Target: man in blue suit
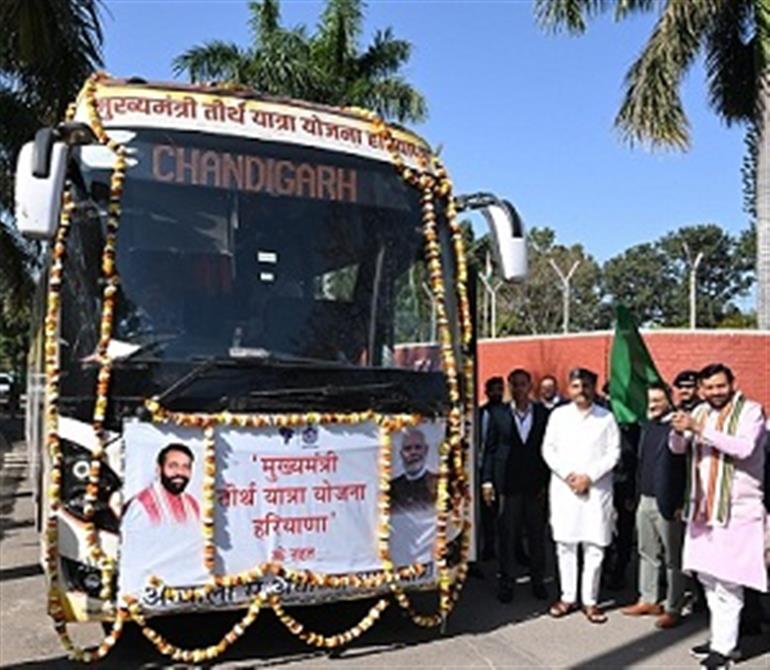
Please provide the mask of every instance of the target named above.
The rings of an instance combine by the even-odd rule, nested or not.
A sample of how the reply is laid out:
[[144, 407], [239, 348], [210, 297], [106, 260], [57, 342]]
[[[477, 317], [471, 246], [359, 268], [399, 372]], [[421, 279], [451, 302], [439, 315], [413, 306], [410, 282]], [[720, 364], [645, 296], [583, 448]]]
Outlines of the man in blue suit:
[[[671, 429], [670, 418], [671, 407], [667, 388], [662, 385], [651, 385], [648, 391], [648, 422], [643, 425], [639, 445], [638, 490], [640, 495], [636, 518], [639, 556], [639, 584], [640, 598], [637, 603], [621, 610], [627, 616], [657, 615], [656, 627], [664, 630], [679, 625], [683, 602], [685, 578], [681, 571], [681, 558], [684, 526], [681, 517], [685, 489], [686, 467], [684, 455], [673, 454], [668, 447], [668, 440]], [[667, 588], [664, 605], [659, 596], [660, 570], [665, 568]]]

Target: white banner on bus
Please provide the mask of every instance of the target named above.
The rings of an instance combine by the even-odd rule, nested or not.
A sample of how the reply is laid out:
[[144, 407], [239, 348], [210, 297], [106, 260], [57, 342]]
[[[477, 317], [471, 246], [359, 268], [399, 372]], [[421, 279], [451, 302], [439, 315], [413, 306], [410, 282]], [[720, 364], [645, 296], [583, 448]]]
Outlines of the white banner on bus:
[[[372, 422], [353, 426], [337, 425], [255, 429], [218, 428], [216, 432], [217, 471], [215, 501], [216, 573], [238, 574], [271, 560], [290, 567], [334, 574], [365, 573], [381, 569], [377, 544], [378, 522], [379, 428]], [[148, 580], [153, 575], [169, 586], [188, 587], [202, 584], [210, 578], [203, 566], [202, 502], [203, 442], [201, 430], [129, 422], [125, 423], [125, 504], [121, 532], [119, 595], [153, 595]], [[432, 572], [436, 522], [435, 506], [439, 447], [445, 431], [443, 420], [393, 435], [391, 554], [396, 565], [423, 564]]]
[[[342, 152], [391, 163], [392, 157], [381, 136], [372, 123], [355, 115], [300, 103], [295, 104], [266, 100], [254, 100], [194, 91], [112, 85], [102, 85], [97, 90], [98, 109], [103, 125], [107, 128], [164, 128], [172, 130], [205, 132], [301, 145], [338, 152]], [[431, 151], [424, 141], [411, 133], [393, 128], [395, 147], [404, 163], [410, 167], [430, 170]], [[89, 117], [85, 99], [81, 98], [76, 113], [76, 120], [87, 122]]]

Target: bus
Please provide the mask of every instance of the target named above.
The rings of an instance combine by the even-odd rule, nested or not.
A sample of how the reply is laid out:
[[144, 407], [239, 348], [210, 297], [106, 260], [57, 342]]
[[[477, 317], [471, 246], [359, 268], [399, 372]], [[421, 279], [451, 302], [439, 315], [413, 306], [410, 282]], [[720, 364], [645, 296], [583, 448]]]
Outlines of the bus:
[[[291, 632], [315, 647], [340, 647], [363, 633], [389, 604], [405, 608], [419, 626], [441, 626], [457, 599], [473, 553], [475, 360], [474, 277], [466, 255], [460, 212], [478, 209], [489, 222], [500, 271], [510, 281], [526, 276], [525, 234], [512, 206], [490, 194], [456, 195], [446, 169], [421, 137], [370, 112], [265, 96], [236, 86], [163, 84], [98, 75], [89, 78], [61, 125], [39, 131], [19, 154], [16, 179], [16, 219], [21, 233], [43, 243], [46, 258], [35, 300], [28, 380], [26, 430], [33, 459], [43, 563], [49, 586], [49, 613], [71, 658], [88, 661], [108, 654], [128, 620], [136, 623], [161, 652], [178, 660], [197, 662], [217, 656], [265, 609], [272, 609]], [[200, 649], [178, 649], [150, 627], [153, 616], [242, 609], [245, 617], [215, 645]], [[309, 631], [291, 615], [291, 605], [356, 599], [375, 598], [367, 616], [352, 628], [329, 636]], [[69, 636], [70, 623], [102, 621], [107, 635], [97, 647], [79, 648]], [[414, 591], [436, 591], [435, 608], [424, 612], [411, 602]]]

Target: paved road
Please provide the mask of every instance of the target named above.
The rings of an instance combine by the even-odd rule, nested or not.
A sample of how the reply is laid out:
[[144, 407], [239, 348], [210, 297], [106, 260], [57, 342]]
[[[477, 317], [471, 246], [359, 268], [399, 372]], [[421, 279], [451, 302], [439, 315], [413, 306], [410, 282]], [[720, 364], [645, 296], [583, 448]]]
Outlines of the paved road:
[[[214, 668], [308, 667], [371, 668], [534, 668], [543, 667], [606, 668], [648, 667], [698, 668], [686, 651], [705, 637], [706, 620], [704, 615], [690, 617], [680, 628], [665, 632], [654, 631], [649, 620], [631, 620], [619, 614], [617, 607], [633, 598], [631, 592], [605, 604], [613, 609], [605, 626], [592, 626], [578, 614], [558, 622], [543, 615], [544, 606], [530, 597], [526, 584], [519, 588], [513, 605], [502, 606], [495, 600], [493, 579], [471, 579], [445, 634], [417, 629], [394, 605], [387, 610], [381, 622], [337, 659], [310, 649], [292, 637], [269, 612], [265, 614]], [[31, 490], [27, 477], [26, 449], [21, 441], [20, 424], [0, 421], [0, 667], [23, 670], [76, 667], [66, 661], [45, 613], [44, 581], [38, 565], [38, 540], [34, 530]], [[175, 643], [191, 645], [215, 642], [235, 619], [231, 614], [204, 617], [194, 616], [159, 621], [158, 626]], [[134, 629], [99, 667], [120, 668], [166, 668], [165, 660]], [[314, 629], [330, 632], [351, 626], [367, 609], [365, 602], [304, 609], [294, 614]], [[770, 668], [770, 633], [746, 640], [741, 668]], [[80, 640], [95, 640], [100, 631], [96, 626], [77, 626], [75, 632]], [[485, 570], [491, 577], [494, 567], [487, 565]]]

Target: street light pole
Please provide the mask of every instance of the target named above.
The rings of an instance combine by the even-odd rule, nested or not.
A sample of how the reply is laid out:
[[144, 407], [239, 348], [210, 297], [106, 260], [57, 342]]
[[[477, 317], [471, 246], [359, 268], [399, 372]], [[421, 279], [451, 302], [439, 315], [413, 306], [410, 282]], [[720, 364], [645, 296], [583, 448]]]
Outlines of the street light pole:
[[549, 263], [557, 274], [562, 283], [563, 297], [563, 333], [569, 333], [570, 309], [571, 285], [570, 286], [571, 279], [580, 264], [579, 259], [574, 262], [569, 271], [565, 274], [551, 257]]
[[699, 266], [703, 259], [704, 255], [702, 251], [697, 254], [693, 261], [689, 245], [684, 240], [682, 243], [690, 268], [689, 287], [689, 328], [694, 331], [697, 326], [697, 271]]
[[504, 283], [499, 281], [493, 285], [492, 281], [493, 275], [490, 252], [487, 250], [486, 265], [486, 273], [479, 276], [485, 291], [485, 301], [484, 305], [485, 309], [484, 315], [485, 321], [487, 316], [486, 306], [488, 301], [490, 308], [490, 320], [488, 334], [493, 340], [496, 336], [497, 314], [497, 293]]
[[436, 332], [437, 330], [437, 308], [435, 296], [426, 282], [422, 282], [422, 288], [429, 299], [431, 306], [431, 315], [430, 338], [431, 343], [437, 340]]
[[696, 257], [692, 265], [690, 273], [690, 329], [695, 330], [697, 326], [697, 305], [696, 294], [697, 272], [699, 266], [703, 258], [703, 252], [699, 252]]

